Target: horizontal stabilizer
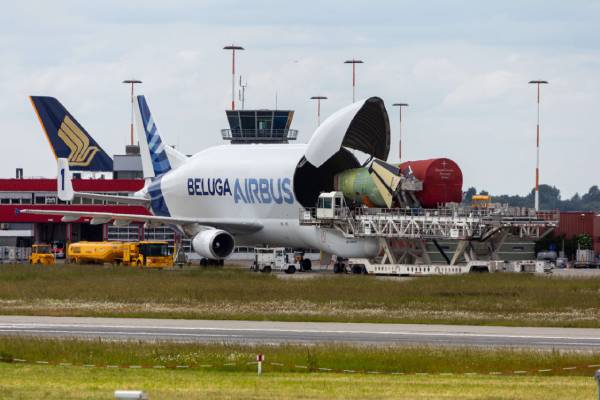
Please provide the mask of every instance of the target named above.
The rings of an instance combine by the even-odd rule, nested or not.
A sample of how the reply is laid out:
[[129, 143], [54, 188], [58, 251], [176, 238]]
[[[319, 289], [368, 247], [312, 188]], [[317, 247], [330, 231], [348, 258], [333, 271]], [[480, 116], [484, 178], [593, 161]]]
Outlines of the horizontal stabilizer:
[[401, 184], [400, 169], [393, 165], [387, 163], [378, 159], [374, 159], [369, 169], [369, 173], [379, 192], [385, 202], [387, 207], [391, 207], [394, 199], [394, 195], [399, 189]]

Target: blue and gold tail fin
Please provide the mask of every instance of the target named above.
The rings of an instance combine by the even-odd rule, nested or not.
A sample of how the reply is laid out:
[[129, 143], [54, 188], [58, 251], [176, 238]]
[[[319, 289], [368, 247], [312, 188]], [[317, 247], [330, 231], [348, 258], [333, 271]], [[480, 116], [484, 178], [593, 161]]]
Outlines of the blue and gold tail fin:
[[30, 99], [36, 113], [53, 151], [55, 158], [64, 158], [68, 160], [70, 169], [81, 171], [113, 171], [113, 161], [99, 145], [58, 100], [52, 97], [40, 96], [31, 96]]
[[163, 143], [145, 98], [142, 94], [135, 98], [135, 112], [136, 116], [138, 137], [140, 144], [140, 150], [144, 175], [145, 178], [158, 177], [171, 170], [172, 166], [167, 153], [166, 145]]

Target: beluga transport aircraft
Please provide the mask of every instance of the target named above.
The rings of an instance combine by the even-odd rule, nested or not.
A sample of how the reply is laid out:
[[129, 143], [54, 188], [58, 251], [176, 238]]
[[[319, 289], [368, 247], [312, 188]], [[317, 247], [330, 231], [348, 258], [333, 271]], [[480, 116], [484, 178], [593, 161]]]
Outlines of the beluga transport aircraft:
[[349, 149], [358, 150], [392, 168], [397, 168], [385, 163], [390, 149], [390, 127], [387, 113], [382, 99], [374, 97], [359, 101], [339, 110], [324, 121], [314, 133], [307, 144], [230, 144], [211, 147], [189, 157], [164, 144], [144, 96], [134, 98], [134, 108], [146, 186], [133, 196], [116, 196], [73, 192], [68, 159], [58, 158], [58, 198], [67, 201], [72, 200], [74, 196], [115, 201], [125, 204], [145, 205], [153, 215], [120, 214], [76, 211], [21, 209], [22, 213], [62, 216], [64, 222], [75, 221], [83, 217], [91, 218], [91, 224], [143, 222], [149, 224], [166, 224], [176, 227], [192, 240], [193, 250], [204, 258], [220, 260], [229, 256], [236, 245], [247, 246], [265, 245], [298, 248], [313, 248], [342, 257], [372, 257], [377, 255], [379, 248], [377, 241], [371, 238], [349, 239], [334, 229], [300, 225], [299, 217], [304, 208], [315, 207], [319, 194], [334, 191], [335, 176], [345, 171], [361, 167], [361, 163]]

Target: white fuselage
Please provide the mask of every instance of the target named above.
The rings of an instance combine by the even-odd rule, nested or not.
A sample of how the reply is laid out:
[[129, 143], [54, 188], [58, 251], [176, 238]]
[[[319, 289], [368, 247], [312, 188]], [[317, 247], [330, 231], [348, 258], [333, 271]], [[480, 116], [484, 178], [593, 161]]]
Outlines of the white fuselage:
[[160, 186], [170, 217], [201, 218], [220, 222], [231, 221], [255, 223], [261, 224], [263, 228], [253, 233], [235, 235], [236, 245], [263, 245], [299, 248], [314, 248], [343, 257], [370, 257], [376, 255], [378, 248], [377, 241], [370, 239], [348, 239], [336, 230], [299, 225], [299, 217], [303, 207], [297, 202], [294, 192], [294, 174], [298, 163], [305, 153], [306, 145], [298, 144], [272, 145], [260, 144], [244, 145], [225, 145], [208, 148], [191, 157], [186, 163], [162, 176]]

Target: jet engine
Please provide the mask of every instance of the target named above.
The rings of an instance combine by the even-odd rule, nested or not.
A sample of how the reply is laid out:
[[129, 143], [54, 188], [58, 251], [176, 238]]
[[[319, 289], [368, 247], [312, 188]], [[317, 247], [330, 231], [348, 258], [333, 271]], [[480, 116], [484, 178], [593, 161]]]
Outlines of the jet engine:
[[193, 237], [192, 244], [193, 250], [202, 257], [208, 259], [218, 260], [226, 258], [233, 252], [235, 244], [233, 236], [229, 233], [225, 231], [217, 229], [208, 229], [200, 232]]

